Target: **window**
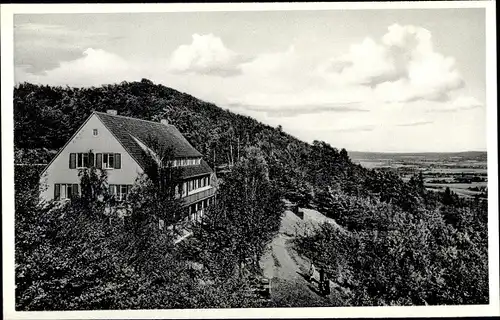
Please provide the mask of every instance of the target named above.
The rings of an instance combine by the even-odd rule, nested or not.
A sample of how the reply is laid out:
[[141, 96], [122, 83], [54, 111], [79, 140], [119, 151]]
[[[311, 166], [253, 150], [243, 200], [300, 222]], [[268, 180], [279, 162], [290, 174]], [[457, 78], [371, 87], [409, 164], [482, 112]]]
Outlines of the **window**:
[[110, 184], [109, 187], [109, 191], [112, 196], [118, 201], [123, 201], [127, 200], [127, 197], [132, 187], [132, 185], [120, 185]]
[[97, 136], [98, 134], [98, 129], [93, 129], [93, 136]]
[[95, 165], [94, 158], [94, 154], [90, 152], [86, 152], [88, 153], [70, 153], [69, 164], [69, 168], [72, 169], [79, 168], [77, 169], [83, 168], [87, 168]]
[[78, 184], [55, 184], [54, 189], [54, 200], [61, 200], [73, 198], [75, 196], [79, 194], [79, 188]]
[[127, 199], [128, 189], [127, 185], [120, 185], [120, 195], [122, 200], [126, 200]]
[[103, 165], [102, 167], [106, 169], [114, 168], [114, 154], [110, 153], [104, 153], [103, 156]]
[[[102, 168], [107, 169], [121, 169], [121, 154], [119, 153], [103, 153], [102, 156], [98, 156], [101, 154], [97, 154], [98, 159], [102, 157]], [[98, 166], [99, 168], [99, 164], [98, 162]]]
[[87, 153], [78, 153], [77, 156], [77, 168], [85, 168], [89, 167], [89, 154]]

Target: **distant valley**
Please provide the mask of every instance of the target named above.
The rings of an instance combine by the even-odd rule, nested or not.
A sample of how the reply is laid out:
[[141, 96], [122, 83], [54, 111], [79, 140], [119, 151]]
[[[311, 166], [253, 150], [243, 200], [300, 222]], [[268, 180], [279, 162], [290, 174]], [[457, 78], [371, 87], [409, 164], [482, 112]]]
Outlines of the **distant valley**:
[[394, 171], [398, 173], [403, 179], [408, 180], [414, 174], [421, 172], [427, 189], [443, 191], [447, 186], [452, 191], [463, 197], [472, 197], [476, 195], [482, 197], [486, 197], [487, 193], [487, 152], [483, 151], [476, 151], [445, 153], [393, 153], [371, 152], [360, 152], [352, 151], [348, 153], [353, 161], [367, 168]]

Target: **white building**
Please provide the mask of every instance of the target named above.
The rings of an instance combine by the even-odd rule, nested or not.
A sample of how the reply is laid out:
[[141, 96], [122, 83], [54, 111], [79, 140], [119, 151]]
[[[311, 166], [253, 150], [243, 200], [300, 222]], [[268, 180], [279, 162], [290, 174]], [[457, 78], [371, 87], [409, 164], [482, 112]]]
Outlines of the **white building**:
[[116, 115], [116, 111], [109, 109], [107, 113], [97, 112], [92, 113], [65, 145], [61, 149], [43, 171], [40, 180], [40, 194], [41, 200], [61, 200], [69, 198], [74, 194], [80, 192], [79, 185], [80, 180], [78, 176], [79, 169], [94, 166], [99, 169], [107, 171], [107, 178], [109, 190], [117, 200], [124, 200], [139, 174], [144, 173], [148, 159], [146, 159], [152, 148], [146, 144], [153, 139], [173, 151], [173, 165], [181, 168], [182, 182], [182, 189], [181, 196], [186, 207], [186, 212], [193, 220], [201, 215], [204, 208], [213, 202], [215, 191], [214, 183], [215, 179], [213, 171], [203, 159], [201, 153], [196, 150], [173, 125], [168, 124], [165, 120], [154, 122]]

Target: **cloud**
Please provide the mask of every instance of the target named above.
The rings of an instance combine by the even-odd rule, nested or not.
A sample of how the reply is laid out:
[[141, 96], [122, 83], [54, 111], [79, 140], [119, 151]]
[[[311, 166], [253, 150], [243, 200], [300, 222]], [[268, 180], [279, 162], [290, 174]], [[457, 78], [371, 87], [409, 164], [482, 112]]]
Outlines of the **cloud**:
[[[292, 91], [275, 87], [270, 88], [266, 86], [260, 88], [261, 82], [251, 89], [257, 90], [246, 93], [242, 92], [228, 97], [226, 104], [233, 108], [260, 112], [264, 112], [271, 116], [275, 116], [290, 117], [302, 114], [309, 114], [325, 112], [340, 112], [344, 113], [363, 112], [369, 112], [360, 99], [363, 95], [363, 91], [329, 91], [322, 88], [305, 88]], [[281, 84], [286, 84], [286, 81]]]
[[346, 103], [342, 104], [334, 103], [329, 104], [291, 105], [274, 105], [270, 106], [258, 105], [248, 105], [237, 103], [232, 103], [227, 105], [233, 109], [242, 109], [259, 112], [265, 112], [267, 116], [274, 117], [292, 117], [304, 114], [312, 114], [324, 112], [337, 112], [341, 113], [350, 112], [368, 112], [369, 110], [358, 107], [359, 103]]
[[109, 43], [121, 37], [112, 36], [104, 32], [93, 32], [82, 30], [74, 30], [66, 26], [51, 24], [29, 23], [18, 23], [14, 25], [14, 57], [16, 66], [23, 66], [26, 72], [35, 73], [35, 74], [58, 67], [61, 61], [71, 61], [83, 57], [83, 51], [87, 48], [98, 46], [103, 43]]
[[[364, 124], [366, 125], [362, 125], [345, 128], [335, 129], [331, 131], [335, 132], [367, 132], [374, 131], [377, 126], [372, 124]], [[416, 122], [396, 124], [395, 125], [395, 126], [400, 127], [410, 127], [421, 126], [433, 123], [433, 121], [420, 121]], [[384, 126], [390, 127], [390, 125], [384, 124]]]
[[36, 34], [46, 36], [64, 36], [65, 38], [70, 37], [76, 37], [76, 36], [85, 38], [92, 37], [107, 36], [107, 33], [103, 32], [90, 32], [83, 30], [73, 30], [65, 26], [61, 25], [53, 24], [31, 23], [22, 23], [14, 25], [14, 32], [19, 35], [24, 34]]
[[469, 96], [459, 95], [456, 99], [452, 101], [452, 106], [456, 108], [454, 109], [461, 110], [465, 110], [477, 108], [481, 107], [484, 105], [480, 101], [473, 97]]
[[396, 65], [392, 63], [387, 48], [382, 45], [378, 44], [370, 38], [365, 38], [363, 42], [351, 45], [349, 53], [337, 58], [332, 59], [326, 63], [319, 66], [319, 71], [331, 80], [338, 85], [365, 85], [372, 86], [382, 82], [399, 78], [401, 75]]
[[250, 60], [250, 58], [237, 53], [229, 49], [225, 46], [220, 38], [210, 34], [205, 35], [193, 34], [191, 45], [180, 45], [172, 54], [169, 63], [169, 70], [178, 73], [189, 73], [227, 77], [241, 74], [241, 64]]
[[416, 122], [406, 123], [401, 124], [397, 124], [396, 126], [401, 127], [410, 127], [421, 126], [433, 123], [433, 121], [420, 121]]
[[64, 61], [60, 63], [58, 67], [46, 71], [41, 74], [35, 74], [29, 73], [24, 67], [17, 67], [16, 74], [16, 82], [27, 82], [56, 85], [89, 86], [100, 84], [118, 83], [124, 81], [128, 81], [139, 80], [141, 71], [139, 66], [129, 62], [116, 54], [99, 49], [87, 48], [83, 53], [83, 57], [69, 62]]
[[373, 131], [376, 127], [375, 125], [361, 125], [363, 126], [358, 126], [346, 128], [336, 129], [330, 131], [337, 132], [369, 132]]
[[458, 71], [453, 57], [447, 57], [435, 51], [433, 47], [431, 33], [423, 28], [410, 25], [403, 26], [396, 24], [389, 27], [387, 32], [379, 42], [367, 37], [362, 43], [352, 45], [348, 53], [340, 57], [332, 59], [326, 63], [319, 66], [318, 72], [335, 85], [361, 85], [373, 88], [377, 98], [385, 102], [406, 102], [422, 100], [439, 101], [449, 101], [451, 92], [464, 87], [464, 81]]
[[454, 112], [470, 110], [483, 107], [485, 105], [474, 97], [470, 96], [460, 95], [450, 102], [440, 104], [430, 109], [430, 108], [425, 111], [429, 112]]

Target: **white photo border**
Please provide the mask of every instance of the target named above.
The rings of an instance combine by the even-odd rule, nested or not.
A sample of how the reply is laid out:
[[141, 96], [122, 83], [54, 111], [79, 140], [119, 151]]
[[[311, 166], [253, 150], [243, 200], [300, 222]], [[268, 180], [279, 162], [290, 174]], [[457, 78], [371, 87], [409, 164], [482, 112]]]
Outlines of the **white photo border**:
[[[389, 2], [299, 3], [258, 3], [170, 4], [15, 4], [1, 5], [1, 36], [2, 162], [2, 191], [3, 289], [4, 318], [9, 319], [91, 319], [188, 318], [281, 318], [386, 317], [429, 317], [500, 316], [499, 275], [498, 198], [497, 110], [496, 81], [496, 14], [494, 1], [431, 1], [429, 2]], [[23, 312], [15, 311], [14, 236], [14, 202], [13, 93], [14, 81], [13, 36], [13, 14], [72, 13], [172, 12], [219, 11], [322, 10], [442, 9], [443, 8], [484, 8], [486, 12], [486, 29], [487, 102], [487, 136], [489, 215], [488, 223], [489, 241], [489, 305], [431, 306], [401, 307], [343, 307], [321, 308], [272, 308], [250, 309], [194, 309], [172, 310], [123, 310], [101, 311], [63, 311]]]

